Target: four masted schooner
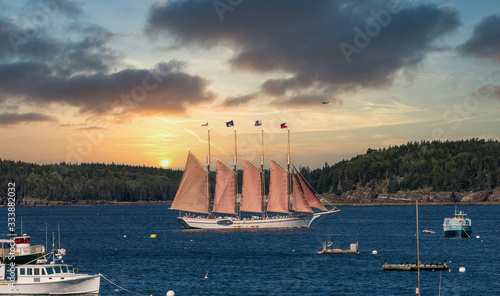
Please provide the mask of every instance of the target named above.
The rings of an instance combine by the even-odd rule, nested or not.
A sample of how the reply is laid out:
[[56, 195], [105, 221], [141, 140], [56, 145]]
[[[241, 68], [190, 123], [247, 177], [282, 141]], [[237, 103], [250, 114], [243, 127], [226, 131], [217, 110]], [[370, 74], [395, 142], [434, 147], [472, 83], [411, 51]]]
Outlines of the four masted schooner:
[[[308, 227], [317, 218], [323, 215], [339, 212], [336, 208], [328, 210], [324, 207], [309, 185], [299, 173], [293, 165], [295, 173], [290, 170], [290, 147], [288, 147], [288, 170], [282, 167], [274, 161], [270, 160], [270, 174], [269, 195], [266, 203], [264, 187], [263, 153], [262, 153], [260, 170], [248, 161], [243, 160], [243, 179], [241, 196], [238, 208], [236, 180], [237, 173], [236, 166], [236, 128], [235, 131], [235, 153], [234, 170], [230, 169], [219, 161], [216, 161], [216, 183], [213, 203], [210, 198], [210, 181], [209, 177], [210, 165], [210, 130], [208, 130], [208, 138], [209, 152], [206, 169], [190, 151], [188, 155], [185, 170], [171, 208], [188, 214], [181, 215], [177, 218], [185, 228], [213, 229], [248, 228], [291, 228]], [[253, 215], [249, 218], [242, 218], [240, 212], [261, 213], [261, 216]], [[313, 212], [312, 207], [322, 211], [320, 212]], [[288, 140], [291, 134], [288, 129]], [[218, 214], [227, 214], [224, 217]]]

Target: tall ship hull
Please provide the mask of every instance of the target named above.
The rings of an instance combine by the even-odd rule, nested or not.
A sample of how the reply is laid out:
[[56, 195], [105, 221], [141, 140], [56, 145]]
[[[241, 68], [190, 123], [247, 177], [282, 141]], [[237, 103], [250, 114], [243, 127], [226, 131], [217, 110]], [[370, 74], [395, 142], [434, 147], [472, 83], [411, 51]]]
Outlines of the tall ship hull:
[[[185, 228], [196, 229], [246, 229], [269, 228], [308, 228], [314, 220], [322, 215], [323, 213], [299, 215], [290, 217], [276, 217], [264, 219], [252, 219], [244, 220], [232, 217], [218, 218], [211, 219], [203, 217], [189, 217], [185, 216], [176, 218]], [[340, 211], [335, 209], [324, 213], [326, 214], [339, 212]]]

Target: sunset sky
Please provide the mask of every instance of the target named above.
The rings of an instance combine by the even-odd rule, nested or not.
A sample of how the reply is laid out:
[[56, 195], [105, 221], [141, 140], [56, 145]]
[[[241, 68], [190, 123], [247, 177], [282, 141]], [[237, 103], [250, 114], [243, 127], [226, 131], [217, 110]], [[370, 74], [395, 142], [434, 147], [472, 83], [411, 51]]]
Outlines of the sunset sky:
[[380, 148], [424, 140], [457, 140], [471, 138], [500, 139], [500, 1], [308, 1], [304, 0], [114, 1], [0, 1], [0, 158], [38, 163], [91, 162], [137, 165], [183, 168], [188, 151], [192, 151], [204, 164], [207, 153], [207, 121], [211, 132], [212, 165], [218, 159], [231, 166], [234, 149], [234, 128], [225, 126], [227, 121], [233, 120], [238, 136], [238, 159], [246, 158], [258, 166], [261, 146], [261, 128], [253, 125], [257, 119], [263, 121], [266, 166], [271, 158], [285, 165], [288, 133], [279, 126], [286, 121], [291, 131], [292, 159], [297, 165], [315, 168], [365, 153], [368, 148]]

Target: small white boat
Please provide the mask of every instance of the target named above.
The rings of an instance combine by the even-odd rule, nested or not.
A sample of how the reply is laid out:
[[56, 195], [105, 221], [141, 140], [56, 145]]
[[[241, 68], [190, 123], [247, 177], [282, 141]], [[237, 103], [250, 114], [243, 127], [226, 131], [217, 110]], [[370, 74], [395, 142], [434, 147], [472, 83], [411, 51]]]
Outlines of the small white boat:
[[[18, 265], [14, 263], [6, 264], [4, 263], [0, 264], [0, 295], [65, 295], [88, 294], [95, 294], [99, 293], [100, 283], [100, 274], [92, 275], [78, 273], [78, 269], [73, 267], [72, 265], [56, 263], [56, 259], [51, 262], [40, 264], [24, 264]], [[57, 256], [59, 260], [64, 252], [59, 252]]]
[[434, 234], [435, 232], [431, 229], [424, 229], [422, 232], [426, 234]]

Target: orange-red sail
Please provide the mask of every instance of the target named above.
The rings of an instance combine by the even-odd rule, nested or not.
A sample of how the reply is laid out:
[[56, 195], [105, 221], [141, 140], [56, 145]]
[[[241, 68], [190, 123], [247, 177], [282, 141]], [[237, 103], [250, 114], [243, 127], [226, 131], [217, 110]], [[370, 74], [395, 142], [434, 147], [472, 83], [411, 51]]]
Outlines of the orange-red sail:
[[295, 177], [295, 176], [292, 175], [293, 196], [292, 209], [296, 212], [308, 212], [312, 213], [313, 212], [311, 208], [305, 199], [305, 198], [301, 189]]
[[193, 212], [208, 213], [208, 174], [207, 170], [203, 167], [192, 153], [189, 153], [188, 156], [184, 173], [177, 192], [170, 209]]
[[287, 171], [275, 162], [271, 160], [270, 165], [270, 182], [269, 197], [267, 205], [267, 212], [275, 212], [288, 213], [288, 195], [287, 188], [288, 184]]
[[244, 159], [243, 164], [243, 175], [242, 192], [240, 204], [240, 211], [247, 212], [262, 212], [261, 180], [260, 171], [252, 164]]
[[216, 161], [216, 183], [215, 194], [214, 199], [213, 212], [220, 213], [235, 214], [235, 173], [219, 161]]
[[311, 208], [312, 207], [319, 209], [323, 211], [327, 211], [327, 210], [322, 204], [317, 197], [312, 191], [308, 184], [305, 181], [300, 174], [297, 174], [303, 190], [305, 199]]

